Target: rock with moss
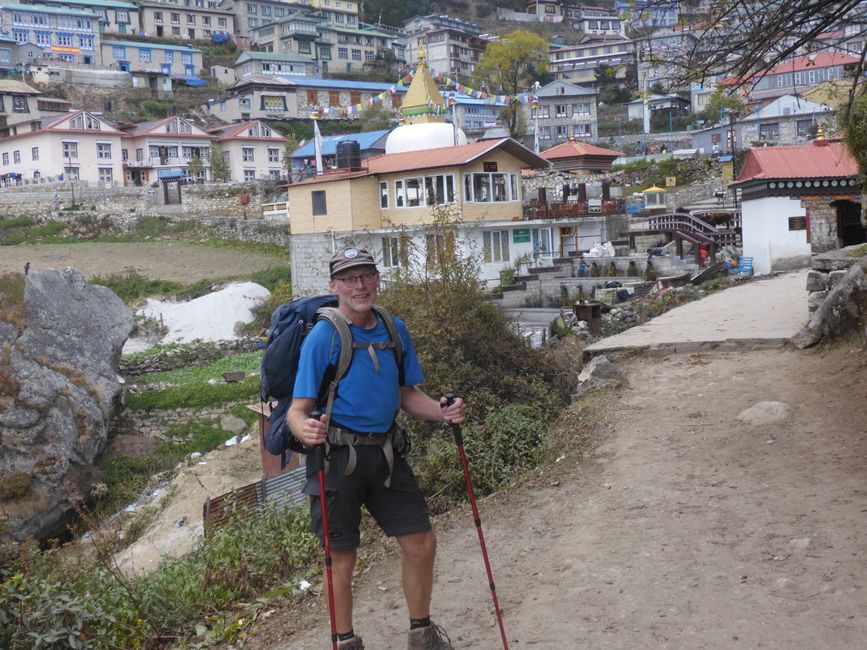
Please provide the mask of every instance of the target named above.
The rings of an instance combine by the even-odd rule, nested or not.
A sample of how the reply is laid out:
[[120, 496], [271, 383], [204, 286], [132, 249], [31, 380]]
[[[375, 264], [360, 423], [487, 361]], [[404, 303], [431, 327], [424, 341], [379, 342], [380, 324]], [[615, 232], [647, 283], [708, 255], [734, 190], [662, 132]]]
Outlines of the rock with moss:
[[62, 533], [78, 504], [87, 497], [94, 481], [93, 459], [105, 448], [108, 436], [108, 419], [120, 387], [116, 371], [123, 345], [133, 327], [132, 313], [111, 290], [88, 284], [78, 270], [35, 272], [26, 277], [23, 319], [14, 329], [4, 326], [0, 354], [0, 483], [7, 483], [22, 475], [29, 477], [27, 483], [17, 480], [16, 488], [0, 502], [0, 516], [4, 521], [2, 535], [5, 540], [23, 541], [31, 537], [41, 539]]

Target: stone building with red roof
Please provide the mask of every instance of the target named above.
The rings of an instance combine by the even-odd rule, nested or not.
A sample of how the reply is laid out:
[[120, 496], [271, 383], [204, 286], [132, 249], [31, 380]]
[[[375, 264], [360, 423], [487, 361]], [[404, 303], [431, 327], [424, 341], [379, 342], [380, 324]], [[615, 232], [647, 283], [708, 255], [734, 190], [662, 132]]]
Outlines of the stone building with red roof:
[[865, 242], [864, 200], [856, 163], [842, 143], [827, 141], [821, 136], [811, 143], [802, 145], [754, 148], [749, 151], [740, 175], [730, 186], [741, 191], [743, 255], [753, 257], [753, 269], [759, 274], [808, 266], [811, 254]]

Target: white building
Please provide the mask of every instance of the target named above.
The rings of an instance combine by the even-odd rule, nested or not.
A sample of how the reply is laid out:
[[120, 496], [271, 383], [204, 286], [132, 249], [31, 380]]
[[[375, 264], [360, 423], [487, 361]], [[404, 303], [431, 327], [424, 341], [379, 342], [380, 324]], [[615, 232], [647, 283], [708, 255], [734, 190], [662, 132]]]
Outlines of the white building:
[[258, 120], [248, 121], [208, 130], [210, 134], [216, 138], [215, 143], [230, 171], [229, 180], [237, 182], [251, 182], [257, 180], [269, 180], [276, 181], [286, 177], [286, 170], [283, 163], [285, 138], [275, 130]]

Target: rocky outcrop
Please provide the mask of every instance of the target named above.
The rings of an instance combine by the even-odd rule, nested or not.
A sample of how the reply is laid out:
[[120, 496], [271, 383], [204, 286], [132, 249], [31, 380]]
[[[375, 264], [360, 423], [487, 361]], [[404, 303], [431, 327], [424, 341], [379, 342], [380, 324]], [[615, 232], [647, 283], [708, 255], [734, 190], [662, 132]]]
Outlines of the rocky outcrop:
[[808, 322], [791, 340], [801, 350], [815, 345], [824, 339], [830, 340], [863, 330], [867, 319], [867, 258], [853, 255], [854, 250], [843, 249], [814, 256], [811, 270], [807, 280], [808, 302], [812, 313]]
[[120, 389], [116, 371], [122, 347], [133, 328], [133, 314], [115, 294], [103, 287], [89, 285], [78, 270], [32, 272], [26, 279], [23, 318], [14, 324], [0, 322], [0, 493], [1, 538], [20, 542], [30, 537], [43, 538], [62, 532], [77, 503], [88, 496], [93, 480], [93, 459], [106, 447], [111, 406]]

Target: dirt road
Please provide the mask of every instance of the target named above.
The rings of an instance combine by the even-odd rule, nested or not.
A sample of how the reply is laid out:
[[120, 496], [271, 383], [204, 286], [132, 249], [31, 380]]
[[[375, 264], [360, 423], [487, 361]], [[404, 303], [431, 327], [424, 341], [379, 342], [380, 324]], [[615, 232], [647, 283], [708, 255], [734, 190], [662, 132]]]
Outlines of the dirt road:
[[[606, 417], [593, 448], [582, 453], [569, 449], [554, 469], [511, 492], [483, 501], [479, 507], [512, 648], [773, 648], [777, 649], [864, 648], [867, 637], [867, 412], [867, 358], [861, 349], [842, 345], [828, 353], [775, 350], [628, 358], [617, 362], [628, 378], [628, 386], [607, 398]], [[467, 511], [437, 522], [439, 553], [433, 607], [434, 618], [447, 629], [456, 648], [501, 648], [474, 527]], [[405, 649], [406, 614], [401, 594], [398, 557], [392, 555], [365, 570], [356, 593], [356, 629], [371, 650]], [[266, 615], [243, 648], [317, 650], [329, 647], [327, 620], [312, 597], [306, 609]], [[752, 425], [738, 420], [740, 412], [766, 400], [789, 406], [789, 416], [778, 422]], [[769, 417], [776, 412], [768, 407], [759, 413]]]
[[99, 243], [85, 242], [69, 244], [36, 245], [0, 247], [0, 272], [22, 272], [25, 263], [30, 262], [32, 272], [49, 268], [61, 269], [71, 265], [81, 271], [87, 278], [134, 271], [150, 279], [172, 280], [188, 284], [204, 279], [217, 280], [249, 275], [252, 271], [288, 264], [287, 260], [268, 255], [228, 249], [165, 241], [150, 243]]

